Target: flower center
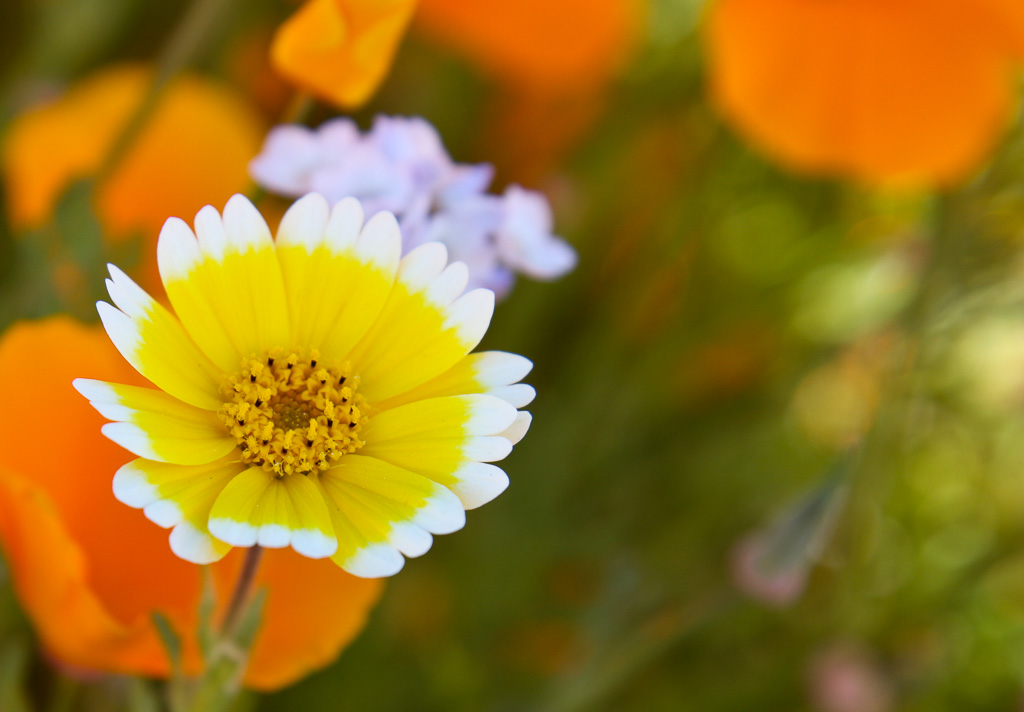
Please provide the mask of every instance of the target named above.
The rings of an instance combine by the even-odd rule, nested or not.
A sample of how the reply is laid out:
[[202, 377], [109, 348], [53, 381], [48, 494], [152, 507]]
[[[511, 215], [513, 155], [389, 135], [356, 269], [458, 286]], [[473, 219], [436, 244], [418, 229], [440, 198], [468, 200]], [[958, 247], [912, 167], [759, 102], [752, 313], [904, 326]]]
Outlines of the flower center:
[[248, 358], [240, 372], [226, 379], [222, 386], [225, 402], [219, 413], [230, 433], [236, 438], [243, 462], [259, 465], [281, 476], [295, 474], [307, 475], [328, 468], [344, 454], [356, 452], [364, 443], [358, 435], [368, 421], [366, 401], [356, 392], [356, 379], [351, 376], [349, 364], [323, 365], [318, 362], [319, 354], [314, 350], [308, 356], [292, 353], [285, 358], [270, 354], [263, 358]]

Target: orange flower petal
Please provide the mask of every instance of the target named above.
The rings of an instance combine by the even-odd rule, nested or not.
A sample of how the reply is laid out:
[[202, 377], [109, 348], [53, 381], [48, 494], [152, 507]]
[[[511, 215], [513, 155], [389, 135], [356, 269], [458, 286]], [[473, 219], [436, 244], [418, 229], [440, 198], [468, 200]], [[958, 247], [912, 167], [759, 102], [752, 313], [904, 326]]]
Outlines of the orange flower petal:
[[15, 589], [28, 615], [34, 622], [44, 646], [66, 663], [121, 672], [138, 672], [150, 675], [166, 674], [166, 657], [148, 619], [144, 618], [127, 623], [117, 620], [89, 586], [90, 571], [82, 552], [62, 524], [60, 516], [46, 492], [16, 476], [0, 470], [0, 534], [13, 576]]
[[987, 0], [978, 5], [958, 0], [907, 0], [899, 3], [880, 0], [719, 0], [710, 12], [707, 36], [712, 89], [722, 113], [764, 151], [799, 170], [829, 175], [850, 176], [873, 182], [948, 183], [964, 177], [984, 158], [1006, 124], [1010, 107], [1010, 59], [1015, 40], [1006, 22], [1024, 18], [1004, 0]]
[[[145, 129], [99, 193], [98, 213], [108, 235], [115, 241], [141, 233], [149, 240], [150, 254], [165, 218], [174, 215], [190, 220], [205, 203], [221, 204], [248, 185], [247, 162], [259, 151], [265, 125], [255, 110], [227, 87], [199, 77], [182, 76], [170, 83]], [[24, 113], [13, 122], [2, 144], [2, 171], [8, 191], [8, 208], [13, 223], [20, 229], [37, 227], [48, 221], [60, 196], [71, 180], [95, 173], [147, 90], [152, 71], [144, 66], [129, 65], [105, 69], [75, 85], [61, 98]]]
[[448, 45], [480, 65], [483, 70], [510, 82], [547, 90], [580, 89], [602, 84], [620, 69], [635, 41], [643, 6], [641, 0], [501, 0], [482, 2], [476, 0], [423, 0], [417, 16], [418, 27], [442, 44]]
[[[20, 598], [46, 644], [56, 656], [72, 664], [123, 672], [166, 673], [167, 664], [148, 612], [159, 608], [178, 626], [189, 631], [194, 627], [193, 604], [199, 593], [199, 570], [171, 554], [163, 531], [152, 526], [141, 513], [119, 504], [111, 493], [112, 472], [127, 459], [124, 450], [97, 435], [103, 421], [73, 389], [70, 380], [83, 369], [104, 379], [138, 381], [98, 329], [88, 329], [64, 317], [35, 324], [24, 323], [13, 326], [0, 342], [0, 373], [6, 374], [2, 386], [8, 402], [20, 405], [0, 411], [0, 426], [7, 442], [20, 444], [0, 451], [0, 465], [6, 473], [0, 483], [0, 507], [3, 511], [0, 533]], [[32, 378], [22, 376], [31, 367]], [[193, 668], [197, 660], [192, 649]]]
[[364, 103], [376, 89], [386, 75], [415, 7], [415, 0], [309, 0], [279, 28], [273, 42], [271, 52], [272, 63], [277, 71], [296, 85], [342, 107], [353, 107]]
[[[166, 675], [169, 667], [149, 617], [152, 610], [162, 610], [185, 638], [188, 670], [198, 671], [199, 658], [193, 634], [201, 585], [200, 568], [172, 555], [166, 533], [148, 521], [142, 512], [117, 503], [111, 492], [112, 473], [132, 456], [100, 435], [101, 418], [71, 386], [72, 379], [84, 373], [111, 381], [144, 385], [131, 367], [122, 360], [99, 327], [87, 327], [60, 316], [40, 322], [15, 324], [0, 341], [0, 385], [11, 406], [0, 413], [6, 443], [20, 444], [0, 450], [0, 536], [19, 598], [47, 648], [60, 660], [82, 667], [126, 673]], [[329, 562], [313, 561], [288, 551], [268, 552], [257, 581], [269, 589], [267, 607], [246, 683], [264, 690], [284, 686], [332, 660], [363, 626], [367, 612], [381, 593], [382, 582], [351, 577]], [[242, 553], [237, 552], [212, 568], [222, 603], [229, 597]]]
[[998, 42], [1005, 42], [1013, 56], [1019, 60], [1024, 59], [1024, 4], [1017, 0], [977, 0], [977, 6], [980, 12], [988, 13], [991, 17], [991, 22], [995, 32], [994, 40]]

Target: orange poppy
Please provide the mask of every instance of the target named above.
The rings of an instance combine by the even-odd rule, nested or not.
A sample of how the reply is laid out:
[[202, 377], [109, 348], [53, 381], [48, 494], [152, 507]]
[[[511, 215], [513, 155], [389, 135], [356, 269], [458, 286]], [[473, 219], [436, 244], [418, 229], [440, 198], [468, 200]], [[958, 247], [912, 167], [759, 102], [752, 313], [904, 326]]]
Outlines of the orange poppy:
[[[140, 511], [122, 506], [111, 494], [112, 473], [132, 456], [99, 434], [104, 421], [70, 385], [73, 378], [83, 372], [128, 383], [142, 380], [114, 349], [100, 327], [85, 327], [63, 316], [39, 322], [15, 324], [0, 341], [0, 370], [5, 397], [19, 406], [0, 412], [0, 424], [9, 443], [36, 444], [30, 447], [7, 447], [0, 451], [0, 538], [18, 597], [48, 651], [61, 661], [79, 667], [122, 673], [167, 676], [169, 666], [149, 614], [161, 610], [184, 638], [186, 669], [196, 674], [201, 664], [195, 639], [196, 609], [201, 590], [201, 569], [173, 555], [166, 541], [167, 534], [151, 524]], [[258, 689], [278, 689], [331, 662], [360, 629], [383, 588], [380, 580], [359, 579], [344, 572], [330, 561], [308, 559], [289, 550], [267, 550], [256, 581], [268, 590], [264, 619], [246, 676], [246, 685]], [[244, 553], [235, 552], [211, 568], [219, 601], [223, 605], [230, 594]], [[23, 379], [26, 367], [43, 376]]]
[[[110, 239], [116, 242], [142, 233], [150, 246], [142, 254], [152, 254], [162, 222], [169, 216], [192, 217], [205, 203], [219, 204], [248, 185], [247, 162], [259, 151], [265, 128], [260, 115], [235, 92], [222, 84], [194, 76], [182, 76], [168, 85], [154, 113], [118, 167], [99, 190], [97, 212]], [[61, 194], [71, 181], [95, 173], [148, 90], [152, 70], [142, 65], [122, 65], [103, 70], [73, 86], [64, 96], [24, 113], [12, 122], [0, 149], [10, 217], [17, 230], [35, 228], [47, 223]]]
[[1014, 64], [1024, 56], [1024, 3], [1012, 0], [718, 0], [711, 9], [707, 25], [707, 51], [712, 93], [723, 116], [761, 150], [795, 169], [814, 174], [855, 178], [869, 182], [923, 186], [954, 183], [978, 167], [1007, 125], [1014, 102], [1012, 75]]
[[474, 0], [422, 0], [416, 19], [417, 25], [426, 35], [464, 55], [486, 72], [511, 84], [537, 90], [578, 92], [600, 86], [620, 70], [637, 37], [642, 11], [642, 0], [508, 0], [489, 2]]
[[354, 107], [366, 102], [386, 75], [415, 8], [416, 0], [309, 0], [280, 27], [273, 40], [271, 51], [272, 64], [279, 73], [301, 88], [342, 107]]
[[309, 0], [278, 30], [271, 49], [275, 69], [298, 86], [342, 107], [354, 107], [366, 102], [386, 75], [414, 11], [417, 26], [425, 35], [467, 57], [487, 73], [517, 87], [550, 93], [570, 89], [576, 93], [601, 86], [621, 68], [637, 36], [643, 0], [508, 0], [493, 2], [462, 0], [422, 0], [417, 10], [417, 0]]

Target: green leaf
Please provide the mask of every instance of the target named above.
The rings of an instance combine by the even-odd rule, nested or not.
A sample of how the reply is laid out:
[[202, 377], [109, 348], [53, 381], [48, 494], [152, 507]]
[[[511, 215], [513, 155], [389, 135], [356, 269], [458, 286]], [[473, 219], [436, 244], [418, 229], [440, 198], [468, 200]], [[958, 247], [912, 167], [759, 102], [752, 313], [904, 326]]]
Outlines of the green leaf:
[[159, 698], [150, 682], [140, 678], [129, 678], [127, 695], [129, 708], [132, 712], [161, 712], [161, 707]]
[[226, 637], [218, 642], [207, 659], [205, 672], [190, 709], [205, 712], [224, 712], [231, 709], [241, 690], [241, 683], [248, 662], [250, 649], [260, 626], [266, 595], [266, 591], [261, 589], [253, 596], [243, 612], [237, 631], [233, 637]]
[[161, 640], [167, 653], [173, 669], [176, 674], [180, 675], [182, 668], [182, 647], [180, 638], [174, 630], [167, 618], [161, 612], [152, 612], [152, 618]]
[[198, 615], [197, 638], [204, 661], [212, 656], [218, 633], [213, 618], [216, 604], [216, 593], [209, 567], [202, 567], [202, 590], [198, 608]]
[[261, 622], [266, 599], [266, 589], [260, 589], [254, 594], [243, 615], [236, 636], [236, 644], [247, 652], [251, 648]]
[[29, 712], [30, 708], [25, 688], [25, 681], [29, 657], [29, 647], [28, 640], [21, 635], [7, 640], [0, 644], [0, 710], [7, 712]]
[[168, 703], [172, 712], [183, 712], [189, 708], [186, 703], [187, 693], [182, 660], [182, 644], [180, 638], [164, 615], [158, 612], [153, 612], [152, 617], [154, 623], [171, 663], [172, 675], [167, 688]]

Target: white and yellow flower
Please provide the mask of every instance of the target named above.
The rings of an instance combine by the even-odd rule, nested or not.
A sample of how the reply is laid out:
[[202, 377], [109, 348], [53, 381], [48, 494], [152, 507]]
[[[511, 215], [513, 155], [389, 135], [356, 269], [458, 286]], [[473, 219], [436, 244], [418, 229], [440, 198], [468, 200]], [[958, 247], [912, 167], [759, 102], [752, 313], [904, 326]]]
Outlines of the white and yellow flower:
[[197, 563], [215, 562], [233, 546], [290, 547], [311, 558], [331, 557], [342, 568], [361, 577], [396, 574], [407, 556], [420, 556], [430, 547], [433, 535], [456, 531], [465, 523], [465, 511], [490, 501], [508, 486], [507, 475], [492, 463], [505, 458], [529, 427], [530, 414], [516, 410], [532, 401], [534, 389], [519, 382], [532, 367], [527, 358], [503, 352], [471, 353], [489, 326], [495, 298], [483, 288], [465, 293], [467, 270], [461, 262], [448, 263], [444, 246], [429, 242], [400, 259], [401, 237], [394, 216], [382, 212], [364, 224], [361, 204], [349, 198], [332, 207], [315, 193], [296, 202], [284, 216], [275, 241], [259, 212], [242, 196], [233, 196], [221, 215], [209, 205], [197, 213], [194, 232], [179, 218], [168, 219], [158, 241], [158, 264], [173, 314], [112, 265], [107, 286], [113, 304], [97, 304], [106, 331], [120, 352], [156, 389], [77, 379], [74, 386], [109, 420], [103, 433], [139, 457], [114, 474], [114, 496], [170, 531], [170, 546], [178, 556]]

